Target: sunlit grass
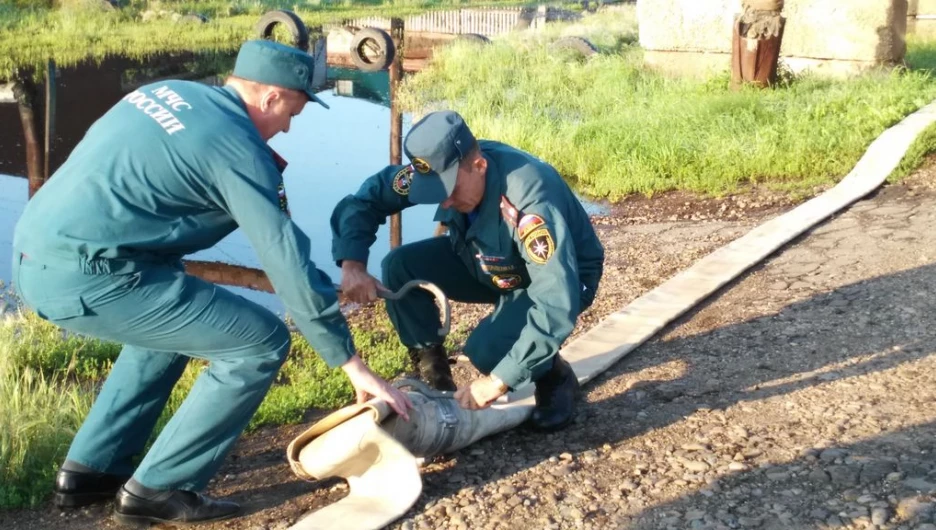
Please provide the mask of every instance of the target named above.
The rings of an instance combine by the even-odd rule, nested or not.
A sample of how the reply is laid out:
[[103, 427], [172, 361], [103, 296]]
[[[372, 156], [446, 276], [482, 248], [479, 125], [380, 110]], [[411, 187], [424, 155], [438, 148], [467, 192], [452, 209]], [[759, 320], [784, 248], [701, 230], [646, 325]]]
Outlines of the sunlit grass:
[[[120, 349], [119, 345], [64, 333], [32, 312], [25, 310], [10, 317], [0, 317], [0, 472], [0, 509], [21, 506], [35, 506], [49, 494], [55, 471], [61, 463], [73, 437], [90, 408], [97, 390], [106, 377]], [[293, 333], [293, 348], [275, 383], [249, 424], [248, 432], [265, 425], [300, 422], [310, 409], [334, 409], [353, 401], [353, 389], [341, 369], [329, 369], [301, 336]], [[355, 344], [367, 364], [380, 375], [389, 379], [412, 367], [406, 352], [381, 309], [377, 318], [365, 327], [352, 327]], [[197, 378], [206, 367], [204, 361], [191, 361], [172, 394], [166, 409], [157, 424], [157, 434], [181, 404]]]
[[[801, 190], [829, 184], [848, 173], [869, 145], [882, 132], [936, 97], [936, 86], [930, 73], [936, 64], [936, 43], [911, 40], [906, 69], [879, 70], [848, 80], [829, 80], [803, 76], [770, 90], [746, 89], [736, 93], [729, 90], [727, 73], [705, 80], [674, 79], [651, 72], [642, 65], [641, 50], [633, 44], [637, 23], [626, 11], [588, 16], [581, 25], [553, 28], [551, 37], [517, 35], [485, 47], [456, 44], [439, 51], [431, 66], [408, 79], [402, 90], [403, 107], [416, 113], [443, 107], [460, 111], [478, 137], [499, 140], [529, 151], [549, 161], [585, 195], [615, 201], [631, 193], [652, 194], [675, 189], [718, 195], [758, 182], [784, 189]], [[605, 53], [586, 60], [550, 51], [550, 40], [564, 34], [592, 35]], [[926, 136], [917, 151], [926, 152], [936, 147], [931, 136]]]
[[[56, 361], [73, 358], [67, 350], [81, 351], [93, 357], [97, 354], [108, 355], [89, 344], [61, 339], [61, 335], [34, 317], [0, 318], [0, 426], [0, 508], [37, 504], [47, 494], [56, 468], [64, 456], [70, 441], [91, 405], [93, 393], [76, 382], [68, 383], [69, 373], [65, 367], [71, 362], [60, 363]], [[89, 364], [91, 372], [100, 373]], [[37, 362], [40, 366], [31, 366], [31, 362]], [[47, 369], [56, 364], [58, 369]]]
[[[400, 0], [384, 1], [350, 0], [346, 1], [304, 0], [289, 2], [281, 0], [179, 1], [146, 2], [139, 0], [124, 2], [122, 8], [110, 10], [89, 7], [95, 3], [89, 0], [79, 8], [50, 9], [41, 7], [17, 7], [0, 3], [0, 80], [10, 78], [15, 72], [40, 68], [51, 58], [64, 67], [87, 59], [100, 60], [113, 54], [138, 59], [161, 53], [187, 51], [198, 52], [235, 50], [245, 40], [256, 37], [254, 26], [262, 14], [273, 9], [289, 9], [297, 13], [309, 27], [340, 23], [344, 20], [368, 16], [385, 17], [396, 16], [403, 17], [437, 9], [502, 5], [523, 5], [519, 0]], [[210, 18], [206, 25], [176, 21], [179, 16], [198, 13]], [[45, 2], [33, 2], [33, 6], [42, 6]]]

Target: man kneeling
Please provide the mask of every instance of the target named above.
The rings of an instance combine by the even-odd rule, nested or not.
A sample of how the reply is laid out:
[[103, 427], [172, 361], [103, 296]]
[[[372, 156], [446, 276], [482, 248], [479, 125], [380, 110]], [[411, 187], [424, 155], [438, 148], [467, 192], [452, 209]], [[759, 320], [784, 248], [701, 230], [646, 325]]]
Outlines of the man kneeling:
[[[570, 366], [556, 352], [572, 331], [579, 314], [593, 302], [602, 272], [604, 252], [585, 210], [554, 168], [528, 153], [494, 141], [477, 141], [459, 114], [445, 111], [432, 113], [413, 126], [403, 146], [412, 163], [408, 166], [390, 166], [367, 180], [356, 194], [343, 199], [332, 213], [333, 256], [342, 268], [342, 289], [352, 300], [363, 303], [375, 300], [378, 289], [397, 290], [408, 281], [419, 278], [437, 284], [453, 301], [494, 304], [494, 311], [481, 321], [468, 339], [463, 350], [478, 370], [487, 375], [456, 391], [456, 399], [467, 409], [487, 408], [496, 398], [533, 380], [536, 386], [536, 404], [531, 421], [534, 427], [548, 432], [568, 425], [574, 414], [578, 382]], [[456, 390], [445, 351], [434, 331], [439, 328], [439, 312], [428, 292], [412, 292], [398, 301], [387, 300], [388, 315], [427, 383], [440, 390]], [[448, 237], [436, 237], [398, 247], [383, 260], [383, 284], [366, 272], [368, 250], [385, 218], [415, 204], [441, 204], [434, 218], [448, 227]]]

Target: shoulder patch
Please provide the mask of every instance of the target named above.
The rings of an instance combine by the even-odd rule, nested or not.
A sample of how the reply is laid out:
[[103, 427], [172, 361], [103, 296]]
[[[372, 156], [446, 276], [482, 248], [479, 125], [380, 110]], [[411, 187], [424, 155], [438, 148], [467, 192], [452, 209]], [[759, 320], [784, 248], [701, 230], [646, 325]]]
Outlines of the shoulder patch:
[[279, 207], [288, 217], [292, 217], [291, 216], [288, 206], [288, 201], [285, 190], [285, 186], [282, 180], [277, 188], [277, 192], [279, 203]]
[[530, 232], [524, 241], [524, 246], [530, 259], [535, 263], [540, 264], [545, 264], [551, 257], [555, 250], [555, 244], [548, 227], [541, 227]]
[[537, 229], [545, 225], [545, 220], [540, 216], [533, 214], [526, 214], [520, 220], [518, 226], [518, 236], [520, 240], [524, 240], [529, 235], [533, 233]]
[[392, 182], [392, 189], [398, 194], [402, 196], [408, 196], [412, 180], [412, 166], [407, 166], [398, 171], [394, 176]]
[[510, 224], [515, 227], [517, 226], [519, 213], [515, 206], [502, 194], [500, 202], [500, 206], [502, 217]]

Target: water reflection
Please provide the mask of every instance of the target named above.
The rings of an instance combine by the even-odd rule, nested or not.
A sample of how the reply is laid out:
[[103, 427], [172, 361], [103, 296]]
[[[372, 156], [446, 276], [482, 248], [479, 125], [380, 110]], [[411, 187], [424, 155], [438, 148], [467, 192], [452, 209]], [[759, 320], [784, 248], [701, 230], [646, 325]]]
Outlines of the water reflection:
[[[355, 192], [365, 178], [383, 168], [389, 162], [390, 144], [389, 77], [386, 72], [367, 73], [341, 68], [330, 68], [327, 89], [319, 94], [332, 108], [327, 110], [318, 105], [310, 105], [294, 119], [289, 133], [276, 136], [269, 142], [289, 163], [284, 178], [293, 219], [312, 239], [313, 261], [337, 281], [340, 272], [331, 259], [329, 217], [334, 206], [343, 196]], [[187, 55], [158, 57], [144, 64], [123, 58], [108, 59], [101, 65], [85, 64], [61, 70], [58, 81], [57, 126], [53, 141], [52, 172], [62, 163], [92, 123], [125, 94], [141, 85], [163, 78], [194, 79], [211, 84], [220, 84], [233, 67], [233, 55]], [[0, 176], [0, 281], [10, 281], [12, 232], [27, 199], [27, 180], [22, 178]], [[0, 173], [22, 175], [26, 172], [22, 133], [16, 104], [0, 104], [0, 122], [18, 126], [0, 128]], [[192, 259], [218, 261], [252, 267], [260, 266], [255, 254], [242, 232], [236, 231], [213, 248], [193, 255]], [[403, 213], [403, 242], [415, 241], [432, 235], [434, 207], [418, 206]], [[389, 226], [383, 225], [373, 248], [369, 269], [378, 275], [380, 259], [389, 249]], [[272, 309], [282, 310], [274, 295], [231, 287], [235, 291]], [[404, 116], [403, 135], [408, 131], [410, 120]]]
[[[364, 179], [383, 168], [389, 162], [390, 140], [389, 76], [386, 71], [367, 73], [345, 68], [330, 68], [326, 88], [319, 96], [332, 108], [328, 110], [311, 103], [293, 122], [289, 133], [276, 136], [269, 142], [289, 163], [284, 176], [291, 212], [294, 220], [312, 240], [312, 261], [335, 280], [339, 280], [339, 270], [331, 259], [329, 218], [333, 207], [342, 197], [356, 191]], [[125, 94], [144, 84], [167, 78], [185, 78], [218, 85], [233, 68], [233, 55], [186, 55], [155, 57], [144, 63], [123, 58], [107, 59], [102, 65], [86, 64], [62, 70], [57, 81], [56, 125], [49, 168], [53, 172], [63, 162], [91, 124]], [[27, 179], [0, 175], [0, 281], [10, 281], [12, 231], [27, 199]], [[26, 173], [23, 137], [16, 104], [0, 102], [0, 123], [14, 125], [0, 127], [0, 174], [22, 175]], [[243, 234], [238, 230], [213, 248], [190, 256], [194, 260], [218, 261], [250, 267], [259, 267], [259, 261]], [[403, 212], [403, 243], [432, 236], [434, 206], [418, 206]], [[384, 224], [371, 251], [369, 270], [378, 276], [380, 260], [389, 250], [389, 227]], [[278, 312], [283, 309], [274, 295], [233, 287], [229, 288]], [[410, 127], [410, 116], [403, 116], [403, 136]], [[595, 206], [585, 203], [592, 213], [597, 213]]]
[[[313, 240], [312, 257], [319, 268], [338, 280], [340, 271], [331, 260], [329, 218], [333, 207], [344, 196], [357, 190], [364, 179], [383, 168], [389, 159], [390, 109], [367, 101], [337, 96], [330, 92], [324, 92], [319, 95], [332, 109], [327, 110], [313, 103], [294, 119], [289, 133], [277, 135], [270, 143], [289, 163], [284, 175], [292, 218]], [[259, 268], [259, 262], [244, 235], [237, 231], [212, 249], [192, 255], [192, 259], [218, 261]], [[416, 206], [403, 212], [403, 243], [431, 237], [434, 227], [432, 220], [435, 208], [430, 206]], [[380, 260], [389, 250], [389, 228], [384, 224], [371, 251], [369, 270], [379, 277]], [[267, 305], [274, 304], [273, 296], [247, 291], [251, 298]], [[410, 120], [404, 117], [404, 134], [409, 130]]]
[[11, 278], [12, 243], [13, 229], [16, 221], [22, 213], [27, 193], [27, 183], [26, 179], [0, 175], [0, 282], [8, 283]]

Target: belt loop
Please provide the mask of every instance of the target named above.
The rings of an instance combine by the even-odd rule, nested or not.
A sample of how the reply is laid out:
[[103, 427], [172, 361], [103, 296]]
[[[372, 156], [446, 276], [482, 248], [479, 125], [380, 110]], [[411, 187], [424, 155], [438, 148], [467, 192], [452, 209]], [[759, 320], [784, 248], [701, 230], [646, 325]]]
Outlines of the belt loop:
[[106, 259], [90, 259], [86, 257], [81, 257], [79, 260], [79, 266], [82, 273], [90, 275], [103, 275], [111, 273], [110, 260]]

